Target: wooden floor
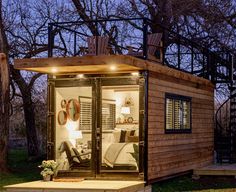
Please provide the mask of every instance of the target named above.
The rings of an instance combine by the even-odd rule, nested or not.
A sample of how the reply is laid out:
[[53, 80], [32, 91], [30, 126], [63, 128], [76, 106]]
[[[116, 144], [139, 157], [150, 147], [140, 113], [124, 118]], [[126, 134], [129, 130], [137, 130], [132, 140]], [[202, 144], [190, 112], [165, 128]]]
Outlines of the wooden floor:
[[6, 191], [9, 192], [76, 192], [129, 192], [151, 192], [151, 188], [150, 187], [145, 189], [144, 184], [144, 182], [140, 181], [118, 181], [96, 180], [83, 180], [85, 181], [77, 182], [57, 182], [49, 181], [51, 182], [37, 181], [6, 186], [5, 187]]
[[222, 176], [236, 176], [236, 164], [213, 164], [215, 165], [211, 165], [200, 168], [194, 170], [193, 173], [195, 175], [201, 176], [202, 175], [207, 175], [211, 176], [209, 175]]

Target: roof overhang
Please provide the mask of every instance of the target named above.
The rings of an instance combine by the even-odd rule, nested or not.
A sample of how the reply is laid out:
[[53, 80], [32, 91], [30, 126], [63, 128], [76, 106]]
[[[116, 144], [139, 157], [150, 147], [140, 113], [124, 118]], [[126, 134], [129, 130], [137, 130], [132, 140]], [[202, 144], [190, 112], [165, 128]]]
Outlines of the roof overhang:
[[14, 60], [14, 66], [16, 69], [23, 70], [31, 71], [48, 74], [58, 74], [56, 75], [65, 74], [76, 74], [81, 73], [86, 74], [109, 73], [125, 73], [137, 71], [143, 69], [131, 64], [134, 63], [135, 57], [120, 55], [100, 55], [98, 56], [92, 56], [70, 57], [63, 57], [41, 58], [19, 59]]
[[129, 73], [136, 72], [142, 70], [146, 70], [150, 72], [155, 74], [155, 77], [162, 75], [163, 76], [176, 79], [176, 81], [183, 80], [186, 82], [191, 82], [196, 84], [196, 86], [202, 84], [214, 88], [214, 86], [209, 80], [199, 77], [195, 76], [191, 74], [171, 68], [167, 66], [163, 66], [161, 62], [154, 62], [147, 60], [145, 60], [131, 56], [125, 55], [106, 55], [90, 56], [86, 56], [76, 57], [63, 57], [41, 58], [19, 59], [14, 60], [14, 66], [16, 69], [23, 70], [32, 71], [41, 73], [57, 75], [84, 74], [92, 74], [125, 73]]

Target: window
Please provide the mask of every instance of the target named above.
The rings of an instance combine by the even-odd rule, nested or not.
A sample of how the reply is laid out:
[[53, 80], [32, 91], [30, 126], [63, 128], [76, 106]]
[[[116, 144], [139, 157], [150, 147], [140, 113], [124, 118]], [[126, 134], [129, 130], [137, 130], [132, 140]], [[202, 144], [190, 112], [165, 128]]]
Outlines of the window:
[[116, 125], [115, 126], [115, 122], [116, 116], [115, 118], [116, 109], [116, 105], [111, 103], [102, 103], [102, 129], [105, 130], [105, 129], [107, 130], [114, 129]]
[[166, 105], [165, 124], [165, 132], [168, 133], [190, 133], [191, 131], [191, 98], [183, 96], [166, 93]]
[[91, 130], [92, 128], [92, 103], [90, 102], [80, 102], [80, 130]]
[[[88, 97], [79, 97], [80, 105], [80, 130], [91, 130], [92, 128], [92, 98]], [[115, 119], [116, 119], [115, 115], [116, 109], [116, 105], [112, 103], [115, 103], [115, 101], [110, 101], [102, 100], [107, 103], [102, 103], [102, 125], [103, 129], [108, 129], [106, 130], [114, 129], [115, 127]]]

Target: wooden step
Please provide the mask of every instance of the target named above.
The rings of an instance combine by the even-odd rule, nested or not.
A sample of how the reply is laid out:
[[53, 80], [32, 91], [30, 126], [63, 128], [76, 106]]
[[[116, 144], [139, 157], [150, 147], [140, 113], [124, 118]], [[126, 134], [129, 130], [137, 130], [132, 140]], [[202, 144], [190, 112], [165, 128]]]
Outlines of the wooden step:
[[205, 175], [209, 175], [226, 176], [236, 176], [236, 164], [214, 164], [216, 165], [211, 165], [196, 169], [193, 171], [194, 175], [200, 175], [198, 176]]
[[93, 180], [84, 180], [80, 182], [57, 182], [49, 181], [51, 182], [37, 181], [31, 182], [18, 184], [14, 185], [5, 186], [6, 192], [76, 192], [109, 192], [136, 192], [149, 191], [145, 189], [145, 185], [143, 181], [123, 181]]

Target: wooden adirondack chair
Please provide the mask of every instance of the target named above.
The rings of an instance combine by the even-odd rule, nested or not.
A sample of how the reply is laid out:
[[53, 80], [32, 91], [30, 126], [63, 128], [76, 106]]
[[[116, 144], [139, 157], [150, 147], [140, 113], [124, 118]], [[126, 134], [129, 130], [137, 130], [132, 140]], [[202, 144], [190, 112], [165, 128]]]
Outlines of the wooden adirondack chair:
[[105, 36], [92, 36], [87, 38], [88, 46], [88, 53], [86, 54], [91, 55], [96, 55], [96, 40], [97, 42], [97, 54], [100, 55], [105, 55], [109, 54], [108, 45], [109, 38]]
[[[152, 33], [154, 34], [149, 34], [147, 38], [147, 50], [148, 58], [153, 58], [155, 55], [156, 49], [157, 51], [159, 47], [160, 48], [161, 39], [162, 37], [162, 33]], [[128, 55], [137, 56], [143, 56], [143, 52], [141, 51], [134, 51], [134, 49], [133, 48], [129, 46], [128, 53]], [[161, 51], [160, 52], [161, 54]]]

